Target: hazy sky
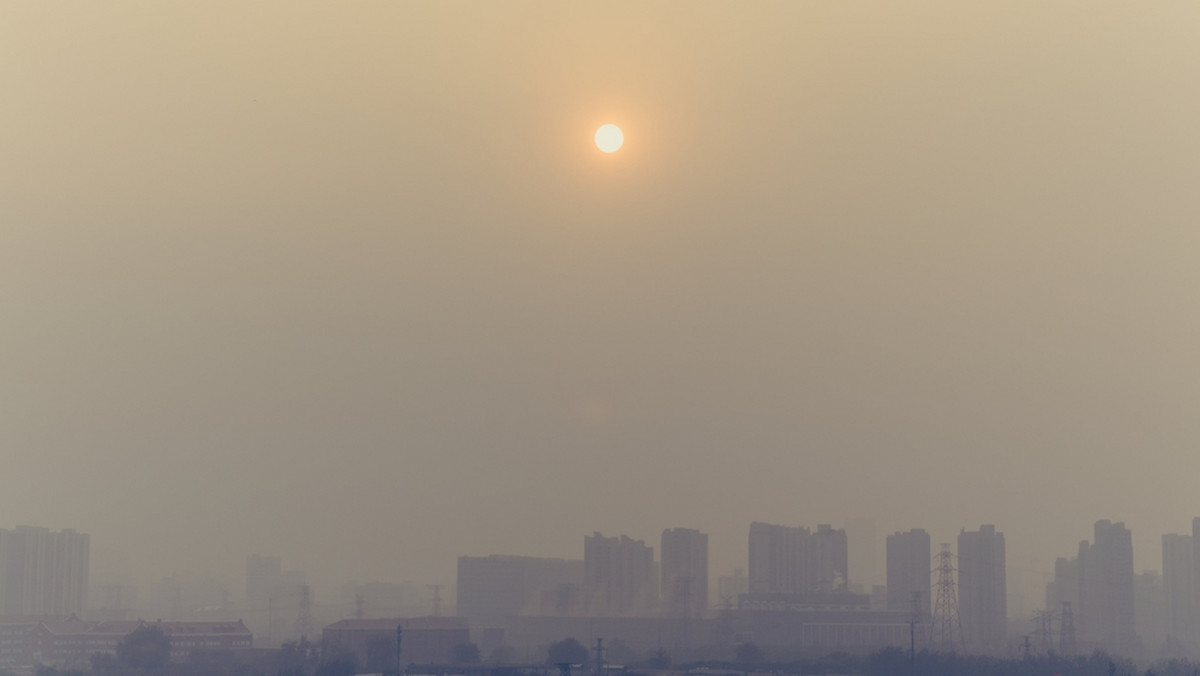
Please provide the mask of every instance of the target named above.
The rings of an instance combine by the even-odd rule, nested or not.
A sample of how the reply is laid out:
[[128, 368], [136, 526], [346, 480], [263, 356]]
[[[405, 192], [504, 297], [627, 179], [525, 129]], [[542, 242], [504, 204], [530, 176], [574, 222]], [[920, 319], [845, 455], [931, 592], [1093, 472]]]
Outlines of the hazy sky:
[[[242, 574], [247, 553], [276, 553], [319, 583], [368, 578], [452, 582], [457, 554], [582, 555], [583, 536], [596, 530], [657, 541], [664, 527], [696, 527], [711, 533], [714, 575], [744, 564], [751, 520], [813, 526], [868, 515], [886, 532], [924, 526], [938, 543], [985, 522], [1006, 532], [1010, 565], [1047, 570], [1104, 518], [1126, 521], [1135, 534], [1136, 568], [1161, 568], [1159, 535], [1188, 530], [1200, 504], [1200, 4], [1189, 2], [572, 3], [4, 2], [0, 3], [0, 527], [26, 523], [91, 532], [95, 575]], [[625, 128], [626, 148], [606, 157], [590, 141], [605, 121]]]

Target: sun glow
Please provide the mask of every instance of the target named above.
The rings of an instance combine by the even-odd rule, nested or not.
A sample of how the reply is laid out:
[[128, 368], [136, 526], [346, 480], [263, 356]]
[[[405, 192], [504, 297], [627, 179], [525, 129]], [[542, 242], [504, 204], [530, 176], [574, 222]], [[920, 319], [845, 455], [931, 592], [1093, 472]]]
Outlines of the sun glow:
[[595, 131], [595, 144], [600, 151], [607, 153], [614, 153], [622, 147], [624, 140], [624, 136], [622, 130], [617, 126], [613, 124], [604, 124]]

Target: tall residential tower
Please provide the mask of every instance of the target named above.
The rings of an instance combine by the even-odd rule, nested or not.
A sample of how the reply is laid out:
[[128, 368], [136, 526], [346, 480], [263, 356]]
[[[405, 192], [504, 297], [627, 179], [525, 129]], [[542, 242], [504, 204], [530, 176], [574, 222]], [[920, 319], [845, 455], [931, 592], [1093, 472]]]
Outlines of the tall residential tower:
[[961, 531], [958, 540], [959, 589], [958, 600], [963, 636], [969, 649], [984, 651], [994, 651], [1003, 647], [1007, 638], [1007, 592], [1004, 536], [991, 525], [983, 525], [978, 532]]
[[692, 529], [676, 528], [665, 530], [662, 534], [660, 553], [661, 559], [661, 577], [660, 592], [663, 610], [671, 616], [688, 617], [701, 617], [708, 609], [708, 535]]
[[803, 527], [796, 528], [755, 522], [751, 524], [749, 536], [749, 585], [751, 594], [778, 593], [845, 592], [848, 588], [848, 549], [846, 531], [821, 524], [815, 533]]
[[897, 532], [886, 538], [886, 598], [887, 610], [909, 612], [916, 610], [923, 616], [929, 615], [931, 608], [931, 575], [932, 571], [931, 542], [929, 534], [921, 529], [914, 529], [907, 532]]
[[1134, 575], [1132, 535], [1123, 522], [1114, 523], [1108, 520], [1096, 521], [1094, 543], [1081, 542], [1078, 555], [1080, 583], [1078, 623], [1082, 640], [1092, 647], [1120, 650], [1131, 648], [1135, 643], [1134, 614]]
[[11, 530], [0, 530], [0, 614], [68, 614], [85, 610], [87, 597], [90, 541], [89, 536], [69, 529], [53, 532], [46, 528], [26, 526], [20, 526]]
[[656, 609], [658, 597], [658, 572], [653, 555], [653, 549], [640, 540], [634, 540], [624, 535], [617, 537], [605, 537], [599, 533], [585, 537], [583, 599], [585, 613], [596, 616], [636, 616], [649, 614]]

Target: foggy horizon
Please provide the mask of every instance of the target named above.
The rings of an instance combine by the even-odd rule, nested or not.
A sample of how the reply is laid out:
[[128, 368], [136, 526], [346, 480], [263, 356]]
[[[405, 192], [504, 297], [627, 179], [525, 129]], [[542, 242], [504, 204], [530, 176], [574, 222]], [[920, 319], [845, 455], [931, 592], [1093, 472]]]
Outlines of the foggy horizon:
[[[1162, 534], [1187, 533], [1200, 510], [1200, 200], [1200, 40], [1200, 5], [1160, 3], [754, 3], [234, 3], [170, 6], [113, 0], [102, 4], [4, 3], [0, 33], [0, 293], [3, 413], [0, 436], [10, 467], [0, 478], [0, 529], [24, 524], [91, 535], [91, 584], [132, 584], [145, 591], [167, 576], [243, 584], [248, 555], [272, 555], [306, 576], [326, 604], [348, 580], [454, 585], [457, 557], [499, 554], [581, 559], [585, 535], [628, 535], [656, 549], [664, 528], [694, 528], [709, 534], [709, 582], [745, 564], [751, 522], [808, 527], [871, 518], [880, 555], [887, 534], [923, 527], [936, 545], [990, 523], [1005, 535], [1011, 589], [1035, 607], [1057, 557], [1071, 557], [1099, 519], [1123, 522], [1132, 530], [1135, 571], [1162, 570]], [[621, 126], [625, 146], [606, 156], [592, 142], [601, 123]]]

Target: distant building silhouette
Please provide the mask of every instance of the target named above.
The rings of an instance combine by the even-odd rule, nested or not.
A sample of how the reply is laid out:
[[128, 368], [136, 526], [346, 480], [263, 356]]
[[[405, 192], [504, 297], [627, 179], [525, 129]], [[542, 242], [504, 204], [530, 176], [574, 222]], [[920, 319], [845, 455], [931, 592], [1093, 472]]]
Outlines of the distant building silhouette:
[[312, 589], [307, 587], [303, 572], [282, 569], [280, 557], [252, 555], [247, 558], [246, 575], [246, 621], [253, 629], [256, 637], [266, 646], [278, 645], [283, 639], [298, 638], [300, 634], [295, 624], [305, 605], [312, 606]]
[[834, 529], [830, 526], [822, 524], [812, 536], [813, 549], [812, 560], [816, 579], [812, 582], [815, 592], [848, 592], [849, 579], [848, 572], [848, 539], [844, 529]]
[[585, 538], [584, 559], [584, 601], [586, 614], [596, 616], [631, 616], [647, 614], [655, 610], [658, 598], [658, 569], [653, 556], [653, 549], [640, 540], [634, 540], [624, 535], [617, 537], [605, 537], [598, 532]]
[[578, 613], [579, 590], [583, 581], [584, 561], [553, 558], [490, 555], [485, 557], [460, 556], [458, 560], [457, 577], [457, 616], [486, 624], [494, 624], [505, 617], [524, 615], [568, 615]]
[[1102, 647], [1113, 650], [1125, 650], [1133, 646], [1135, 641], [1134, 580], [1133, 554], [1131, 533], [1122, 522], [1113, 523], [1107, 519], [1095, 523], [1095, 543], [1080, 542], [1078, 559], [1080, 586], [1077, 619], [1081, 641], [1090, 647]]
[[1186, 646], [1191, 644], [1195, 633], [1194, 598], [1195, 570], [1193, 535], [1163, 534], [1162, 539], [1163, 586], [1165, 609], [1165, 632], [1168, 645], [1175, 646]]
[[1157, 570], [1145, 570], [1134, 577], [1134, 623], [1137, 644], [1142, 647], [1157, 651], [1166, 645], [1166, 602], [1162, 577]]
[[26, 665], [38, 663], [74, 670], [88, 668], [94, 655], [115, 655], [119, 644], [134, 631], [142, 627], [154, 627], [162, 631], [167, 640], [169, 660], [182, 663], [191, 654], [199, 650], [221, 652], [250, 649], [253, 641], [252, 632], [240, 621], [192, 622], [157, 621], [152, 623], [143, 621], [116, 621], [86, 622], [74, 614], [67, 617], [44, 619], [31, 628], [26, 639], [16, 644], [0, 646], [0, 654], [12, 655], [12, 649], [25, 650], [28, 654], [15, 656], [19, 662]]
[[247, 606], [253, 610], [266, 610], [271, 593], [278, 585], [281, 579], [282, 571], [281, 559], [277, 556], [252, 555], [247, 558], [245, 588]]
[[749, 592], [754, 594], [765, 593], [798, 593], [806, 590], [803, 584], [803, 562], [809, 530], [805, 528], [791, 527], [755, 522], [750, 525], [749, 540]]
[[661, 580], [660, 585], [661, 607], [669, 616], [686, 617], [699, 617], [705, 614], [708, 608], [708, 535], [697, 530], [681, 528], [663, 530], [661, 541]]
[[922, 529], [914, 529], [907, 532], [897, 532], [886, 538], [887, 577], [886, 582], [886, 609], [890, 611], [913, 611], [913, 594], [917, 595], [917, 610], [925, 617], [931, 612], [931, 579], [932, 569], [931, 540], [929, 534]]
[[983, 525], [978, 532], [961, 531], [958, 540], [958, 596], [959, 614], [964, 639], [969, 649], [981, 651], [994, 651], [1003, 647], [1007, 638], [1007, 590], [1004, 536], [991, 525]]
[[0, 614], [13, 615], [68, 614], [84, 610], [87, 602], [90, 549], [90, 536], [68, 529], [53, 533], [45, 527], [19, 526], [10, 530], [0, 530]]
[[1079, 563], [1077, 555], [1069, 558], [1061, 557], [1056, 559], [1054, 567], [1054, 579], [1046, 585], [1046, 610], [1053, 612], [1059, 612], [1065, 602], [1075, 609], [1079, 609], [1079, 591], [1080, 587], [1079, 574]]
[[1194, 517], [1192, 523], [1192, 544], [1193, 548], [1192, 563], [1193, 569], [1191, 604], [1191, 613], [1193, 630], [1188, 639], [1192, 646], [1200, 648], [1200, 517]]
[[750, 526], [749, 541], [749, 580], [750, 594], [775, 593], [789, 594], [848, 590], [848, 551], [845, 531], [820, 524], [816, 533], [802, 527], [797, 528], [754, 522]]

